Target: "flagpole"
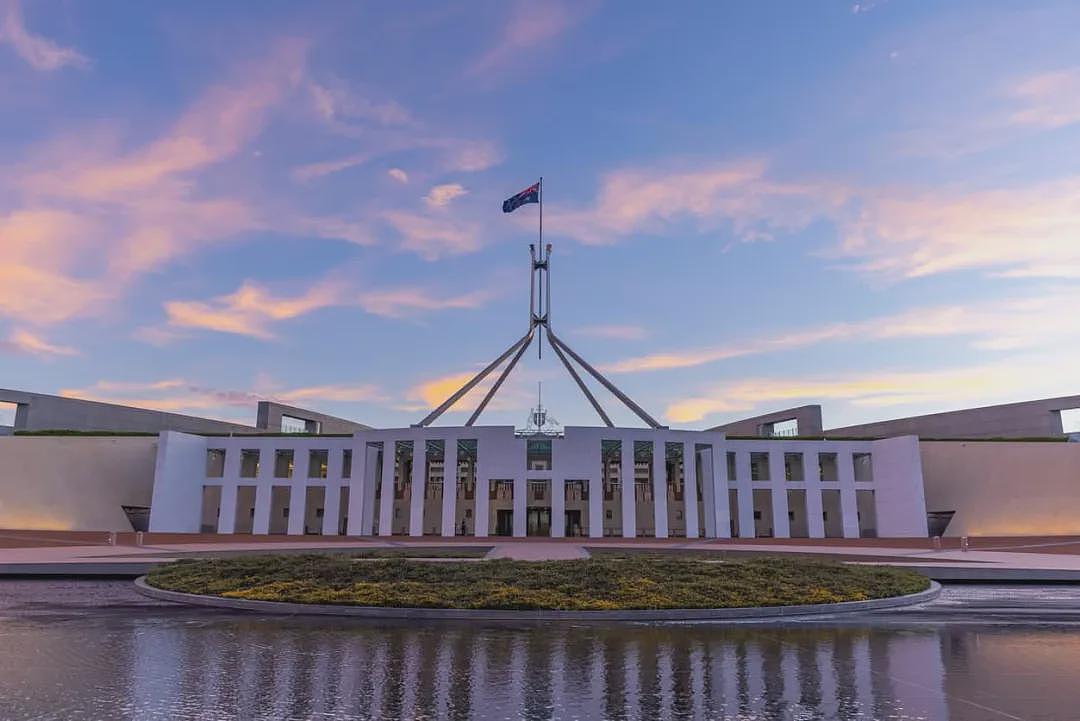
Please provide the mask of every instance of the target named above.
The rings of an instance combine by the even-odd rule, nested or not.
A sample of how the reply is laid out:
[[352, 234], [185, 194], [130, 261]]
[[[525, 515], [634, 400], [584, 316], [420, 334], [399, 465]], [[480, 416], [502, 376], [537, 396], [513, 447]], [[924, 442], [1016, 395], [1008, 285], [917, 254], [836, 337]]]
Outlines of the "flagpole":
[[[541, 175], [538, 183], [539, 219], [539, 244], [540, 254], [545, 263], [545, 274], [546, 272], [546, 262], [547, 258], [543, 243], [543, 189], [542, 187], [543, 179]], [[543, 312], [543, 284], [541, 280], [540, 296], [541, 300], [538, 310], [538, 314]], [[541, 338], [537, 345], [538, 349], [538, 358], [542, 359], [542, 351], [543, 343]], [[540, 332], [541, 337], [544, 330], [542, 326]]]

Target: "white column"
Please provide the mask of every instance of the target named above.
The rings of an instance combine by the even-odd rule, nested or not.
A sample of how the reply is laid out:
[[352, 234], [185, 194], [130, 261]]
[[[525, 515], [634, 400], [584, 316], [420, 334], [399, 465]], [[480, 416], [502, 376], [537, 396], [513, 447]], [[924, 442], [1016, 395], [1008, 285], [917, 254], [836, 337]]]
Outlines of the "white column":
[[458, 442], [456, 438], [449, 438], [444, 441], [444, 463], [441, 531], [443, 537], [453, 537], [456, 533], [456, 509], [458, 478], [459, 474], [457, 454]]
[[633, 440], [624, 438], [621, 442], [621, 484], [622, 492], [621, 501], [623, 537], [632, 538], [636, 536], [636, 504], [635, 481], [634, 446]]
[[564, 479], [553, 473], [550, 483], [551, 509], [551, 537], [565, 537], [565, 514], [566, 484]]
[[688, 539], [700, 536], [697, 495], [697, 481], [696, 444], [691, 441], [683, 443], [684, 491], [684, 517], [686, 521], [686, 531]]
[[303, 478], [296, 479], [294, 472], [294, 478], [290, 480], [289, 515], [287, 521], [287, 535], [303, 535], [303, 529], [306, 512], [306, 487]]
[[413, 439], [413, 451], [412, 462], [409, 531], [409, 535], [414, 537], [423, 535], [423, 519], [425, 503], [427, 470], [428, 466], [426, 448], [426, 441], [422, 436]]
[[790, 538], [790, 528], [787, 492], [787, 485], [784, 460], [784, 452], [780, 450], [770, 450], [769, 455], [769, 471], [771, 491], [774, 537], [779, 538]]
[[704, 517], [698, 519], [705, 532], [700, 535], [706, 538], [716, 538], [716, 520], [715, 493], [713, 463], [713, 447], [710, 443], [699, 455], [701, 465], [700, 472], [700, 484], [702, 492], [702, 505]]
[[750, 451], [738, 451], [736, 455], [737, 485], [737, 497], [739, 521], [739, 537], [756, 538], [756, 526], [754, 518], [753, 491], [751, 482], [750, 459]]
[[384, 441], [381, 486], [379, 532], [380, 536], [392, 536], [393, 507], [394, 503], [394, 483], [396, 459], [396, 441], [392, 440]]
[[348, 515], [348, 534], [354, 536], [373, 535], [375, 514], [379, 512], [375, 505], [379, 466], [378, 462], [379, 446], [371, 445], [366, 441], [362, 441], [360, 446], [354, 446], [353, 471], [349, 484], [350, 488]]
[[711, 483], [713, 488], [713, 509], [715, 516], [715, 538], [730, 538], [731, 530], [726, 455], [725, 446], [720, 444], [713, 444], [711, 456], [711, 476], [706, 476], [706, 482]]
[[852, 454], [850, 450], [837, 453], [838, 475], [839, 479], [843, 534], [843, 538], [858, 538], [860, 534], [859, 528], [857, 504], [854, 483], [854, 468]]
[[811, 538], [825, 538], [822, 492], [818, 462], [818, 451], [803, 451], [803, 474], [806, 486], [806, 508], [809, 536]]
[[667, 538], [669, 534], [667, 495], [668, 488], [664, 441], [653, 441], [652, 448], [652, 484], [654, 500], [654, 525], [656, 538]]
[[236, 507], [237, 501], [237, 486], [234, 482], [222, 485], [218, 522], [217, 533], [222, 534], [235, 534]]
[[[589, 490], [588, 512], [589, 516], [589, 536], [593, 538], [603, 537], [604, 509], [603, 478], [594, 474], [588, 480]], [[598, 468], [602, 465], [598, 457], [593, 465]]]
[[267, 535], [269, 531], [272, 500], [272, 482], [260, 480], [256, 487], [256, 492], [252, 533], [255, 535]]
[[[477, 465], [475, 489], [474, 533], [475, 537], [487, 537], [489, 533], [490, 491], [491, 485], [486, 465], [481, 461]], [[478, 443], [478, 455], [483, 452]]]
[[339, 535], [338, 521], [340, 513], [341, 486], [336, 485], [327, 485], [324, 490], [323, 514], [322, 523], [322, 535], [327, 536], [334, 536]]
[[513, 480], [513, 525], [512, 532], [514, 537], [526, 537], [526, 515], [528, 484], [525, 476], [518, 474]]

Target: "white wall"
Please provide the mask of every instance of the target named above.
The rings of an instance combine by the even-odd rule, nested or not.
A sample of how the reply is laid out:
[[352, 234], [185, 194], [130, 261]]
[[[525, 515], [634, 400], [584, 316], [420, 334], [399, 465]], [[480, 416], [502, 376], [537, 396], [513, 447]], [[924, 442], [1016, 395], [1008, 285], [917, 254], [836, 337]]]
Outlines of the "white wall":
[[121, 505], [150, 506], [158, 437], [7, 436], [0, 437], [0, 528], [18, 529], [131, 531], [132, 527], [121, 509]]

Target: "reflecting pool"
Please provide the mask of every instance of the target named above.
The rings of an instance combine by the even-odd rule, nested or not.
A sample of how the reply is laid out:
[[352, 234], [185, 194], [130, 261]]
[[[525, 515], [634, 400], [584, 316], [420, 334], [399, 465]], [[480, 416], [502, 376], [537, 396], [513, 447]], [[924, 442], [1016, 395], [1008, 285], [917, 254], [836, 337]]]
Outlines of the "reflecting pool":
[[129, 582], [0, 582], [0, 719], [964, 719], [1067, 719], [1080, 717], [1080, 627], [1068, 621], [1005, 623], [988, 615], [978, 623], [886, 616], [776, 626], [654, 625], [616, 626], [566, 625], [508, 627], [449, 624], [376, 625], [356, 620], [252, 616], [164, 605], [132, 594]]

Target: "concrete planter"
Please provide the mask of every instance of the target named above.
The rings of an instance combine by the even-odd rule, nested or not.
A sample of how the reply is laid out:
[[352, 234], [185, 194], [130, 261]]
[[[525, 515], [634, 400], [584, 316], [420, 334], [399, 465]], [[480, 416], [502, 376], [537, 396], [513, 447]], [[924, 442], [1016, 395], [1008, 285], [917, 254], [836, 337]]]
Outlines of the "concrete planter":
[[539, 622], [564, 621], [587, 622], [712, 621], [777, 621], [792, 618], [838, 614], [885, 609], [921, 604], [935, 599], [941, 591], [941, 585], [932, 580], [927, 590], [909, 595], [864, 601], [786, 606], [705, 609], [561, 611], [555, 610], [496, 610], [376, 607], [323, 604], [306, 604], [237, 599], [183, 593], [155, 588], [147, 584], [143, 575], [134, 581], [139, 593], [156, 599], [192, 605], [269, 614], [300, 615], [322, 615], [377, 619], [442, 620], [466, 621]]

